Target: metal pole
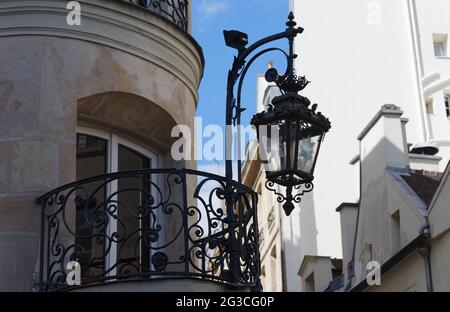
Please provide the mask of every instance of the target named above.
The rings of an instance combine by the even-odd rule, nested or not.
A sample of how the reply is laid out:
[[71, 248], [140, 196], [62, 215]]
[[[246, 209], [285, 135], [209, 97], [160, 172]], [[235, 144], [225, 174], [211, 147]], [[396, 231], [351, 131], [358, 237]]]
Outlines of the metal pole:
[[239, 266], [239, 256], [235, 250], [235, 225], [234, 206], [232, 182], [233, 178], [232, 159], [232, 152], [233, 136], [232, 129], [233, 111], [234, 91], [233, 93], [234, 83], [232, 71], [230, 71], [228, 77], [227, 93], [226, 112], [226, 166], [225, 170], [226, 180], [225, 196], [228, 225], [228, 245], [230, 256], [229, 281], [234, 284], [238, 282]]

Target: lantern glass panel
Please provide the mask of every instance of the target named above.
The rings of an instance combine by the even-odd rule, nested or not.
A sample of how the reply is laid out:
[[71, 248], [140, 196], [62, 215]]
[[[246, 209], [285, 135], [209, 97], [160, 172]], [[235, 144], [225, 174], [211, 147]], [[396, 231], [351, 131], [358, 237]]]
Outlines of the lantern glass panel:
[[297, 156], [298, 162], [298, 169], [311, 175], [313, 175], [314, 168], [320, 145], [323, 136], [323, 132], [316, 128], [309, 125], [301, 129], [299, 139]]
[[323, 132], [319, 129], [309, 124], [298, 121], [287, 121], [282, 125], [280, 127], [280, 142], [279, 146], [281, 170], [300, 171], [312, 175], [316, 158], [322, 137]]
[[[286, 120], [280, 123], [263, 126], [258, 127], [258, 136], [261, 160], [265, 163], [269, 165], [267, 172], [273, 176], [286, 175], [294, 175], [299, 178], [312, 177], [324, 131], [320, 128], [302, 121], [292, 121]], [[271, 162], [272, 157], [276, 157], [279, 161]]]

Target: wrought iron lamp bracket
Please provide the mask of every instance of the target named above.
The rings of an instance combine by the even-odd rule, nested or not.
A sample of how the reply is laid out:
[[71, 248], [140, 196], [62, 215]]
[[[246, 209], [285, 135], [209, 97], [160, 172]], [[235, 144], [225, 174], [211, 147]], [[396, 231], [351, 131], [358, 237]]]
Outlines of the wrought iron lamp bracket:
[[286, 190], [285, 194], [281, 193], [274, 185], [278, 184], [271, 180], [267, 180], [265, 185], [267, 189], [275, 194], [278, 203], [283, 204], [283, 208], [287, 216], [289, 216], [295, 208], [295, 204], [300, 204], [302, 200], [302, 196], [307, 193], [311, 192], [314, 188], [314, 184], [310, 181], [302, 181], [295, 185], [290, 184], [286, 186]]
[[[303, 33], [304, 29], [301, 27], [296, 27], [297, 23], [294, 20], [294, 14], [290, 12], [286, 26], [286, 30], [280, 33], [266, 37], [258, 41], [247, 47], [247, 35], [236, 31], [224, 31], [225, 37], [227, 41], [227, 34], [232, 33], [235, 35], [241, 35], [240, 41], [227, 42], [227, 46], [237, 49], [238, 53], [234, 58], [232, 66], [228, 73], [226, 108], [226, 126], [236, 125], [240, 125], [241, 115], [246, 109], [241, 107], [241, 94], [243, 82], [248, 70], [254, 61], [264, 54], [269, 52], [276, 51], [282, 52], [285, 56], [288, 62], [285, 76], [288, 76], [288, 73], [293, 72], [293, 67], [294, 59], [298, 56], [294, 54], [294, 38], [299, 34]], [[278, 48], [272, 48], [266, 49], [257, 53], [247, 62], [247, 58], [263, 46], [270, 43], [282, 39], [288, 39], [289, 43], [289, 54]], [[232, 161], [229, 159], [231, 155], [227, 155], [226, 168], [226, 177], [231, 181], [233, 178]], [[241, 175], [242, 163], [238, 159], [238, 182], [241, 182]], [[235, 87], [239, 80], [237, 92], [237, 97], [235, 94]], [[232, 134], [227, 133], [227, 137]]]
[[[240, 115], [246, 109], [240, 107], [240, 94], [241, 88], [239, 88], [237, 96], [238, 100], [236, 104], [236, 97], [234, 97], [234, 88], [239, 79], [240, 81], [240, 87], [249, 68], [255, 60], [265, 53], [273, 51], [280, 51], [287, 57], [288, 64], [284, 78], [293, 76], [293, 64], [297, 55], [294, 54], [294, 38], [299, 34], [303, 33], [304, 29], [301, 27], [294, 27], [297, 25], [293, 18], [295, 18], [292, 12], [288, 16], [288, 21], [286, 24], [287, 28], [284, 32], [267, 37], [260, 40], [248, 47], [243, 46], [238, 49], [238, 55], [234, 57], [233, 65], [228, 75], [228, 92], [232, 94], [232, 119], [235, 123], [239, 119]], [[267, 44], [284, 38], [289, 40], [289, 54], [278, 48], [267, 49], [257, 54], [247, 63], [247, 58], [258, 49]]]

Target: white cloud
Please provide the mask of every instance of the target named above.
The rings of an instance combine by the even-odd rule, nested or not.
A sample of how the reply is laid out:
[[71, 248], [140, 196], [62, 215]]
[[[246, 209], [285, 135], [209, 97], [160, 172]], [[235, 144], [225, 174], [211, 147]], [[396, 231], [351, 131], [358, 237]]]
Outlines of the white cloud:
[[221, 0], [201, 0], [201, 1], [198, 7], [199, 11], [205, 16], [207, 17], [211, 17], [217, 14], [227, 11], [230, 6], [230, 5], [229, 1]]

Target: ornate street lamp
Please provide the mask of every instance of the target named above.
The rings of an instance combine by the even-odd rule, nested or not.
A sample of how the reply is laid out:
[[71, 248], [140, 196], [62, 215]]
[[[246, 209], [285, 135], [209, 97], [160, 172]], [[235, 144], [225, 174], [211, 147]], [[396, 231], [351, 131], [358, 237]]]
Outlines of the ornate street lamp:
[[[285, 202], [283, 206], [285, 213], [289, 216], [295, 207], [294, 202], [299, 203], [303, 194], [313, 189], [314, 170], [321, 144], [325, 134], [331, 127], [330, 121], [319, 112], [316, 114], [317, 104], [312, 105], [308, 99], [297, 93], [302, 90], [310, 83], [303, 77], [297, 77], [291, 67], [283, 77], [273, 67], [266, 72], [266, 81], [275, 82], [280, 89], [281, 95], [274, 98], [265, 111], [256, 114], [250, 123], [257, 128], [257, 134], [260, 145], [270, 142], [276, 142], [270, 145], [270, 149], [279, 153], [279, 168], [269, 168], [266, 172], [266, 187], [278, 194], [278, 202]], [[286, 195], [279, 194], [274, 187], [276, 184], [286, 187]], [[293, 189], [300, 190], [303, 185], [303, 190], [296, 195], [293, 195]], [[268, 150], [267, 146], [262, 148]]]
[[[295, 207], [293, 203], [300, 203], [302, 194], [313, 189], [314, 170], [321, 143], [325, 134], [331, 128], [330, 121], [319, 112], [316, 112], [317, 104], [312, 105], [308, 99], [298, 94], [310, 83], [306, 78], [295, 74], [294, 61], [297, 56], [294, 52], [294, 38], [303, 32], [303, 28], [296, 26], [293, 13], [291, 12], [286, 23], [287, 29], [283, 32], [260, 40], [247, 48], [248, 36], [238, 31], [224, 31], [227, 46], [238, 49], [238, 55], [236, 56], [228, 77], [227, 116], [227, 126], [231, 126], [233, 122], [240, 125], [240, 116], [243, 110], [241, 106], [241, 93], [243, 81], [249, 68], [255, 60], [264, 54], [276, 51], [281, 52], [287, 59], [287, 69], [283, 75], [279, 75], [275, 68], [270, 68], [266, 73], [265, 77], [268, 82], [275, 83], [280, 90], [281, 95], [274, 98], [265, 111], [257, 114], [252, 119], [251, 124], [256, 127], [261, 151], [268, 146], [262, 146], [264, 142], [277, 142], [271, 145], [271, 150], [279, 153], [279, 168], [269, 168], [266, 172], [267, 181], [265, 186], [277, 195], [278, 202], [284, 203], [283, 208], [289, 216]], [[284, 38], [289, 40], [289, 54], [278, 48], [268, 48], [257, 53], [247, 62], [246, 58], [257, 49], [265, 44]], [[231, 151], [227, 148], [226, 176], [232, 181], [232, 172]], [[276, 190], [275, 184], [285, 187], [286, 191], [285, 196]], [[241, 181], [241, 162], [238, 160], [238, 181]], [[228, 127], [227, 132], [228, 143], [232, 141], [232, 135]], [[234, 95], [234, 89], [238, 80], [237, 99]]]
[[[275, 69], [269, 69], [266, 74], [266, 79], [277, 84], [282, 94], [274, 99], [265, 112], [256, 114], [251, 123], [258, 128], [258, 139], [261, 139], [261, 129], [265, 127], [279, 129], [280, 169], [268, 171], [266, 187], [276, 193], [278, 202], [285, 202], [283, 208], [288, 216], [294, 208], [294, 203], [299, 203], [304, 192], [312, 190], [313, 173], [319, 150], [324, 135], [330, 128], [330, 122], [319, 113], [315, 112], [317, 105], [310, 106], [309, 100], [297, 93], [306, 87], [309, 82], [303, 77], [296, 76], [294, 70], [294, 61], [297, 56], [294, 53], [294, 38], [303, 32], [303, 28], [297, 26], [291, 11], [286, 24], [287, 28], [282, 32], [264, 38], [248, 46], [248, 35], [237, 30], [224, 31], [226, 45], [237, 50], [237, 54], [234, 58], [232, 67], [228, 73], [226, 107], [226, 186], [223, 195], [225, 199], [228, 225], [227, 229], [229, 233], [227, 242], [230, 254], [230, 282], [239, 280], [240, 252], [238, 245], [239, 237], [236, 233], [235, 229], [239, 221], [233, 210], [236, 196], [233, 186], [233, 169], [232, 154], [233, 136], [232, 125], [238, 125], [238, 152], [240, 156], [240, 132], [241, 114], [246, 109], [241, 107], [241, 93], [244, 81], [249, 69], [258, 58], [267, 53], [274, 52], [279, 52], [287, 58], [287, 69], [284, 75], [279, 75]], [[271, 47], [259, 50], [263, 46], [281, 39], [287, 39], [289, 43], [289, 53], [277, 47]], [[237, 165], [237, 181], [241, 182], [242, 161], [238, 158]], [[274, 187], [276, 183], [286, 188], [286, 195], [279, 194]], [[293, 195], [294, 189], [298, 190], [297, 194]]]

